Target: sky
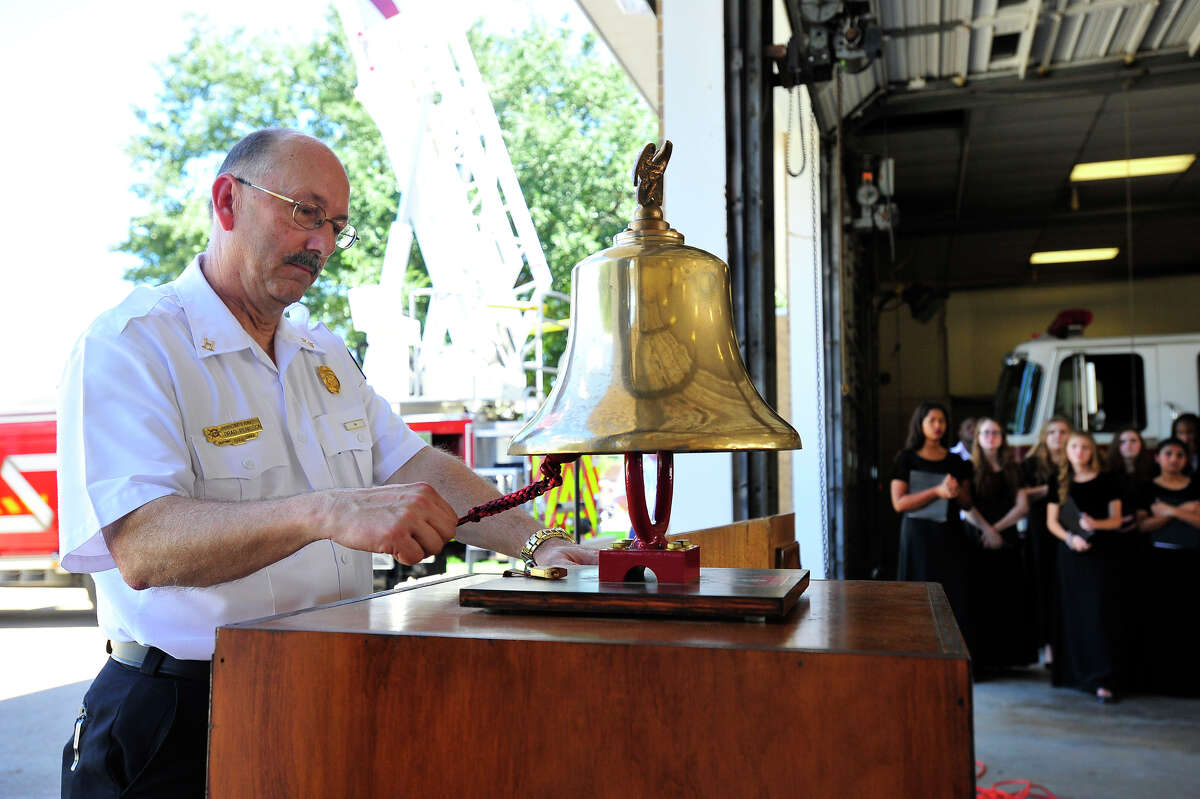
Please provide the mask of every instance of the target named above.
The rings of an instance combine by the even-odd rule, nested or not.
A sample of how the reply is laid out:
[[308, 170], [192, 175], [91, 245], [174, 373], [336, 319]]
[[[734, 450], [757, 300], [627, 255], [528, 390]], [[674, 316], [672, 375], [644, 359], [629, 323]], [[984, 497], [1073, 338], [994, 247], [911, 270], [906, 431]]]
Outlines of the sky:
[[[131, 107], [152, 105], [161, 82], [154, 68], [182, 46], [190, 29], [188, 14], [206, 14], [216, 25], [306, 38], [322, 27], [329, 0], [123, 0], [117, 5], [85, 0], [0, 0], [0, 73], [6, 76], [0, 84], [0, 156], [7, 190], [0, 194], [0, 217], [6, 220], [16, 246], [0, 262], [0, 360], [5, 378], [0, 384], [0, 413], [52, 409], [58, 376], [75, 339], [98, 314], [119, 302], [133, 288], [120, 277], [137, 259], [112, 250], [127, 236], [129, 220], [144, 209], [129, 187], [138, 180], [124, 148], [138, 130]], [[473, 0], [464, 4], [477, 10], [490, 28], [524, 27], [531, 14], [581, 27], [588, 25], [573, 0]]]

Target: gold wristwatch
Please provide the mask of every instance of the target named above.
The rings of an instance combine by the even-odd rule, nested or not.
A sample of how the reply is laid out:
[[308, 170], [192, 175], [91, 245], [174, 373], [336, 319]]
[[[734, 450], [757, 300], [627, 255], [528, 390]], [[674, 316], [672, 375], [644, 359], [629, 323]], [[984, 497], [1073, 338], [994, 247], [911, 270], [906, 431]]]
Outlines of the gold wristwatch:
[[546, 528], [534, 532], [527, 540], [522, 548], [520, 555], [525, 562], [527, 569], [536, 565], [535, 556], [536, 550], [549, 539], [558, 538], [574, 543], [574, 537], [563, 528]]

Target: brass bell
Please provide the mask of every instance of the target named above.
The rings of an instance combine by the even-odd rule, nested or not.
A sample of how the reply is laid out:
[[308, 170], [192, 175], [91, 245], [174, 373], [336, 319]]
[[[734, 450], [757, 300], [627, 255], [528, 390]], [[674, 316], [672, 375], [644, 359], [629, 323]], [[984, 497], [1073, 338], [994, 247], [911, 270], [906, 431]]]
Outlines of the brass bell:
[[614, 245], [581, 261], [573, 268], [570, 329], [558, 379], [543, 406], [514, 438], [508, 452], [519, 455], [651, 452], [688, 452], [799, 449], [802, 444], [796, 431], [767, 405], [748, 376], [734, 332], [729, 267], [709, 252], [685, 245], [683, 236], [665, 221], [662, 210], [662, 176], [672, 148], [669, 140], [659, 152], [651, 143], [644, 150], [633, 175], [640, 202], [633, 222], [614, 238]]

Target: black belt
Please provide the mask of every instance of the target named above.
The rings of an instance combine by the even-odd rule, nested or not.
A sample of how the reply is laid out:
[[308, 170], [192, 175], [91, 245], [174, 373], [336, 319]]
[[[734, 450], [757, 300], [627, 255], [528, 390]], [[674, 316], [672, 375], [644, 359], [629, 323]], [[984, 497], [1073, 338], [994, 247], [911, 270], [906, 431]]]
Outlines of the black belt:
[[150, 647], [134, 642], [109, 641], [105, 648], [114, 661], [138, 669], [143, 673], [151, 676], [166, 675], [208, 682], [211, 674], [211, 660], [182, 660], [171, 657], [156, 647]]

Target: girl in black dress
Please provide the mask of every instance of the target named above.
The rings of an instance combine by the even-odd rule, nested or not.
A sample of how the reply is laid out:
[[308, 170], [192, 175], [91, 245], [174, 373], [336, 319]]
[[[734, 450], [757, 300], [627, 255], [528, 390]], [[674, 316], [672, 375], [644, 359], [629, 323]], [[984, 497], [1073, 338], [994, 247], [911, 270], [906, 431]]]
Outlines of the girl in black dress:
[[1146, 447], [1140, 432], [1134, 426], [1126, 426], [1115, 433], [1107, 455], [1105, 471], [1115, 474], [1121, 486], [1122, 510], [1122, 531], [1132, 531], [1137, 525], [1135, 513], [1143, 486], [1155, 476], [1158, 470], [1154, 456]]
[[[1125, 542], [1131, 534], [1119, 532], [1122, 525], [1120, 487], [1113, 475], [1103, 473], [1096, 443], [1086, 432], [1071, 432], [1066, 445], [1066, 460], [1056, 485], [1051, 486], [1047, 511], [1047, 528], [1062, 542], [1058, 556], [1059, 590], [1061, 613], [1060, 637], [1054, 646], [1053, 681], [1055, 685], [1071, 685], [1093, 693], [1101, 703], [1115, 702], [1125, 676], [1126, 662], [1122, 606], [1124, 595]], [[1077, 521], [1070, 520], [1077, 512]]]
[[972, 549], [969, 561], [969, 602], [974, 641], [970, 642], [972, 661], [978, 672], [992, 668], [1026, 665], [1038, 659], [1032, 633], [1032, 607], [1023, 540], [1015, 527], [1028, 511], [1028, 501], [1020, 486], [1020, 473], [999, 423], [989, 417], [977, 420], [975, 439], [972, 450], [974, 508], [967, 512], [966, 519], [979, 532], [979, 546]]
[[[1149, 606], [1146, 601], [1146, 592], [1157, 578], [1149, 568], [1151, 557], [1146, 536], [1137, 534], [1137, 511], [1141, 504], [1145, 485], [1156, 475], [1158, 468], [1139, 431], [1134, 426], [1126, 426], [1115, 432], [1107, 452], [1105, 472], [1113, 475], [1118, 485], [1122, 502], [1122, 524], [1120, 530], [1123, 534], [1129, 534], [1126, 539], [1128, 560], [1124, 563], [1124, 578], [1125, 600], [1121, 606], [1124, 614], [1123, 627], [1127, 634], [1126, 649], [1132, 654], [1143, 649], [1149, 631], [1145, 621]], [[1148, 680], [1141, 672], [1144, 665], [1139, 658], [1131, 655], [1129, 682], [1134, 685], [1144, 684]]]
[[1148, 690], [1170, 694], [1195, 695], [1200, 692], [1200, 683], [1197, 679], [1196, 664], [1200, 657], [1200, 637], [1194, 614], [1179, 611], [1197, 606], [1196, 574], [1200, 573], [1200, 550], [1188, 547], [1189, 542], [1200, 543], [1200, 481], [1184, 474], [1188, 459], [1187, 445], [1179, 439], [1169, 438], [1159, 444], [1156, 459], [1162, 473], [1143, 485], [1137, 515], [1138, 529], [1152, 538], [1160, 538], [1157, 546], [1147, 547], [1145, 572], [1150, 577], [1143, 583], [1144, 605], [1144, 635], [1139, 666], [1144, 685]]
[[948, 416], [944, 407], [935, 402], [923, 402], [911, 417], [906, 447], [897, 455], [890, 487], [893, 508], [902, 515], [898, 580], [937, 582], [941, 584], [965, 638], [970, 641], [966, 590], [967, 542], [960, 520], [960, 509], [971, 509], [971, 464], [949, 453], [945, 439], [948, 426]]
[[1161, 470], [1160, 474], [1143, 486], [1143, 509], [1138, 510], [1137, 526], [1142, 532], [1153, 533], [1160, 530], [1174, 519], [1200, 529], [1200, 488], [1193, 479], [1184, 474], [1187, 463], [1188, 454], [1185, 443], [1179, 439], [1169, 438], [1162, 442], [1157, 449], [1156, 461]]
[[1022, 483], [1030, 507], [1026, 534], [1028, 545], [1029, 567], [1033, 589], [1034, 633], [1037, 645], [1043, 647], [1043, 662], [1050, 667], [1053, 657], [1051, 642], [1057, 636], [1054, 632], [1058, 619], [1056, 557], [1060, 542], [1049, 532], [1046, 523], [1049, 486], [1057, 481], [1059, 473], [1065, 461], [1065, 445], [1072, 428], [1066, 417], [1056, 416], [1050, 419], [1040, 432], [1038, 442], [1021, 463]]

